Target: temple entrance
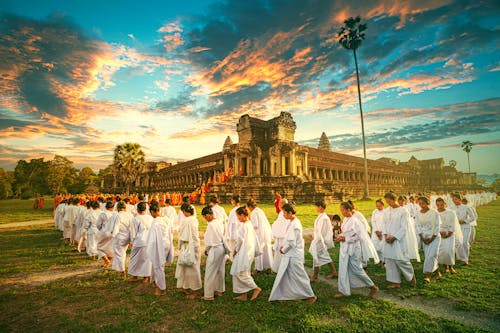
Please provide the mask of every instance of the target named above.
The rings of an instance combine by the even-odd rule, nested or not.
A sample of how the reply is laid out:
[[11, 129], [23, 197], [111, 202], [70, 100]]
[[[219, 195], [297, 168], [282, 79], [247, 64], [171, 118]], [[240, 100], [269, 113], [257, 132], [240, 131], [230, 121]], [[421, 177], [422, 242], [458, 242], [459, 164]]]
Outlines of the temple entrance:
[[240, 169], [240, 175], [242, 176], [246, 176], [247, 174], [247, 158], [245, 157], [243, 158], [241, 158]]

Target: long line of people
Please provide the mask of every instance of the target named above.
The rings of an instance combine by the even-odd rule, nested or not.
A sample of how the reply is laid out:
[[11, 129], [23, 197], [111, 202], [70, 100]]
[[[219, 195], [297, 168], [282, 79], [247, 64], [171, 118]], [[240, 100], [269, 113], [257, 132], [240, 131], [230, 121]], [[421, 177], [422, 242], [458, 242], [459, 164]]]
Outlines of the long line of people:
[[[387, 208], [381, 199], [377, 200], [371, 218], [371, 225], [351, 201], [340, 203], [340, 210], [345, 219], [340, 223], [340, 217], [327, 215], [325, 201], [315, 202], [318, 215], [315, 221], [309, 251], [313, 259], [313, 274], [308, 278], [304, 265], [304, 244], [302, 224], [296, 215], [295, 205], [282, 198], [277, 204], [280, 213], [272, 225], [254, 200], [250, 199], [245, 206], [240, 206], [240, 196], [233, 196], [231, 202], [233, 207], [228, 216], [216, 197], [211, 197], [207, 206], [200, 212], [207, 223], [202, 252], [196, 208], [185, 197], [178, 213], [167, 198], [163, 205], [154, 200], [148, 204], [143, 199], [134, 205], [128, 200], [90, 200], [81, 205], [78, 198], [63, 199], [54, 212], [55, 226], [62, 231], [64, 240], [74, 245], [79, 252], [85, 251], [92, 258], [102, 260], [104, 268], [110, 268], [131, 282], [138, 281], [152, 284], [155, 294], [161, 295], [166, 293], [165, 265], [177, 259], [175, 271], [176, 287], [189, 299], [200, 298], [203, 285], [203, 299], [210, 301], [225, 294], [225, 264], [230, 261], [233, 290], [237, 300], [255, 300], [261, 292], [252, 276], [260, 272], [277, 275], [268, 301], [304, 299], [313, 304], [317, 299], [310, 284], [318, 280], [321, 266], [328, 265], [331, 271], [325, 278], [338, 278], [338, 292], [333, 297], [350, 296], [351, 288], [370, 287], [369, 297], [375, 297], [379, 289], [367, 274], [367, 266], [369, 259], [385, 267], [388, 289], [400, 288], [401, 276], [412, 285], [417, 284], [411, 259], [420, 261], [419, 248], [424, 252], [423, 272], [425, 284], [441, 277], [439, 264], [444, 265], [444, 272], [455, 274], [455, 257], [466, 265], [469, 261], [470, 245], [474, 240], [478, 216], [474, 206], [485, 204], [497, 198], [495, 193], [460, 194], [455, 193], [438, 196], [399, 196], [389, 192], [384, 197]], [[334, 239], [340, 246], [337, 271], [329, 252], [335, 245]], [[206, 255], [205, 276], [202, 284], [200, 264], [202, 254]], [[128, 267], [126, 261], [128, 248], [131, 248]]]

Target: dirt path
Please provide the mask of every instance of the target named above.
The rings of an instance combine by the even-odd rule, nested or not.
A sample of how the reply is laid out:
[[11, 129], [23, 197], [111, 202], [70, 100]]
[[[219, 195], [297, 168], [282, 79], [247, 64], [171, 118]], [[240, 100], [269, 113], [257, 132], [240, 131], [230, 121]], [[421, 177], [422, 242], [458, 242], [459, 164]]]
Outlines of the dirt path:
[[27, 227], [37, 225], [54, 224], [53, 219], [46, 219], [44, 220], [39, 220], [20, 222], [16, 222], [0, 224], [0, 229], [9, 228]]
[[[381, 289], [375, 298], [388, 301], [394, 303], [401, 308], [421, 311], [434, 318], [442, 318], [462, 323], [469, 326], [500, 332], [500, 321], [492, 315], [487, 315], [483, 313], [478, 313], [474, 311], [466, 311], [454, 310], [451, 302], [443, 299], [435, 298], [426, 299], [418, 296], [414, 296], [406, 298], [396, 296]], [[320, 276], [319, 282], [332, 286], [332, 296], [337, 290], [337, 279], [330, 280]], [[369, 292], [369, 288], [352, 289], [352, 294], [368, 296]], [[312, 274], [312, 269], [306, 268], [309, 274]]]
[[3, 279], [1, 283], [3, 285], [26, 285], [37, 286], [47, 284], [57, 280], [75, 277], [79, 277], [93, 273], [97, 272], [102, 271], [101, 267], [97, 262], [86, 266], [75, 268], [60, 270], [49, 270], [42, 272], [25, 274]]

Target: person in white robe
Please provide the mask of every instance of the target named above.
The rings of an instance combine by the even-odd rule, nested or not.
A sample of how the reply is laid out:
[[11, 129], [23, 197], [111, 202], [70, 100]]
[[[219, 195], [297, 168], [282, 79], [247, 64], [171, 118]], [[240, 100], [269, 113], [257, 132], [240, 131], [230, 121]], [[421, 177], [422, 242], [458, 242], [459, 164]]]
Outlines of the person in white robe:
[[171, 204], [171, 200], [172, 199], [169, 198], [165, 199], [165, 206], [161, 207], [160, 211], [160, 215], [167, 218], [168, 220], [172, 222], [174, 221], [176, 217], [176, 213], [175, 209]]
[[250, 200], [247, 202], [247, 206], [250, 211], [250, 219], [253, 225], [259, 244], [259, 248], [262, 255], [255, 258], [255, 270], [251, 273], [254, 274], [261, 272], [266, 271], [270, 274], [273, 263], [272, 242], [272, 233], [270, 224], [263, 210], [258, 207], [257, 208], [257, 204], [254, 200]]
[[112, 235], [117, 217], [117, 213], [113, 211], [114, 207], [113, 201], [106, 202], [105, 210], [101, 212], [97, 220], [96, 224], [99, 231], [97, 242], [98, 260], [104, 260], [103, 268], [111, 267], [111, 260], [114, 256], [113, 249], [113, 237]]
[[188, 299], [195, 299], [202, 286], [200, 267], [200, 243], [198, 225], [198, 221], [194, 214], [194, 210], [191, 204], [185, 203], [181, 207], [184, 217], [180, 226], [179, 235], [179, 248], [180, 252], [187, 251], [193, 255], [194, 253], [194, 263], [191, 265], [180, 264], [178, 260], [176, 267], [175, 276], [177, 280], [177, 288], [182, 292], [186, 294]]
[[132, 214], [126, 212], [126, 207], [125, 203], [120, 201], [117, 205], [117, 214], [112, 235], [113, 237], [113, 255], [114, 255], [111, 269], [121, 273], [126, 279], [126, 253], [130, 243], [131, 238], [135, 238], [135, 230], [133, 227]]
[[218, 219], [215, 218], [213, 207], [204, 207], [202, 211], [202, 215], [208, 223], [204, 236], [205, 250], [205, 254], [207, 257], [205, 268], [204, 285], [204, 293], [203, 300], [213, 301], [215, 295], [222, 296], [225, 291], [225, 269], [226, 249], [229, 250], [225, 242], [223, 232], [224, 228], [222, 222]]
[[441, 220], [439, 213], [435, 210], [429, 207], [430, 203], [429, 199], [424, 196], [418, 198], [419, 205], [422, 209], [416, 213], [416, 223], [419, 236], [422, 243], [424, 254], [423, 272], [425, 275], [424, 282], [429, 284], [433, 273], [435, 279], [440, 279], [441, 275], [438, 264], [438, 254], [441, 240], [440, 231]]
[[230, 255], [230, 260], [234, 260], [232, 256], [235, 248], [237, 236], [238, 236], [239, 221], [236, 214], [236, 211], [239, 207], [240, 199], [239, 195], [234, 195], [231, 199], [231, 203], [233, 207], [230, 212], [228, 216], [227, 231], [226, 239], [230, 252], [229, 257]]
[[376, 202], [376, 209], [372, 212], [371, 221], [372, 232], [371, 237], [372, 242], [377, 252], [377, 254], [380, 260], [381, 265], [383, 265], [383, 258], [382, 253], [383, 245], [385, 241], [383, 237], [384, 213], [384, 202], [379, 198]]
[[249, 221], [249, 213], [247, 207], [239, 207], [236, 212], [240, 225], [237, 236], [235, 249], [233, 255], [233, 260], [230, 272], [232, 276], [233, 288], [233, 292], [240, 295], [234, 298], [237, 300], [246, 301], [248, 298], [248, 292], [253, 290], [250, 300], [256, 299], [263, 289], [257, 286], [251, 274], [251, 266], [256, 254], [261, 255], [260, 249], [259, 249], [257, 236], [251, 221]]
[[152, 215], [146, 215], [146, 203], [142, 202], [137, 205], [137, 214], [133, 219], [133, 227], [136, 231], [131, 234], [131, 238], [132, 248], [130, 254], [128, 269], [128, 274], [133, 276], [127, 280], [130, 282], [138, 281], [141, 276], [143, 279], [143, 283], [148, 283], [152, 268], [151, 263], [147, 254], [147, 242], [150, 228], [152, 223], [153, 217]]
[[288, 203], [288, 200], [284, 198], [281, 198], [278, 205], [280, 211], [278, 214], [277, 218], [274, 222], [271, 227], [272, 235], [274, 240], [273, 249], [274, 253], [272, 269], [273, 273], [277, 273], [279, 269], [281, 259], [283, 255], [279, 250], [283, 243], [289, 223], [289, 222], [284, 216], [282, 209], [283, 206]]
[[82, 250], [86, 248], [86, 240], [87, 232], [83, 228], [84, 218], [85, 220], [86, 215], [90, 213], [92, 209], [91, 205], [91, 201], [90, 200], [85, 203], [85, 206], [79, 206], [80, 208], [77, 215], [75, 225], [76, 223], [77, 229], [76, 235], [77, 245], [77, 251], [81, 254]]
[[283, 254], [278, 272], [274, 282], [270, 296], [268, 301], [306, 300], [310, 304], [314, 303], [317, 299], [313, 291], [307, 274], [304, 267], [304, 242], [302, 234], [302, 225], [299, 219], [295, 216], [296, 211], [292, 204], [286, 204], [280, 207], [288, 224], [283, 243], [278, 250]]
[[326, 276], [327, 279], [332, 279], [338, 276], [337, 271], [328, 251], [330, 249], [334, 247], [333, 234], [333, 230], [330, 219], [326, 213], [326, 203], [322, 200], [315, 202], [316, 210], [319, 214], [314, 223], [314, 227], [313, 238], [310, 244], [309, 251], [313, 259], [313, 274], [310, 278], [311, 282], [317, 281], [321, 266], [325, 265], [329, 265], [332, 273]]
[[[337, 298], [351, 295], [351, 288], [355, 288], [370, 287], [370, 292], [369, 297], [374, 298], [379, 289], [372, 281], [363, 268], [362, 247], [362, 243], [371, 243], [363, 224], [353, 213], [353, 208], [350, 202], [343, 202], [340, 206], [341, 213], [345, 217], [341, 227], [342, 233], [335, 239], [340, 242], [339, 265], [338, 288], [339, 292], [333, 296]], [[378, 256], [376, 259], [378, 263]]]
[[399, 206], [403, 207], [408, 213], [409, 217], [408, 221], [409, 221], [411, 227], [407, 229], [409, 233], [408, 246], [410, 250], [410, 259], [417, 259], [417, 261], [420, 261], [419, 252], [418, 252], [422, 247], [420, 237], [416, 237], [418, 233], [417, 228], [415, 221], [415, 217], [416, 211], [420, 210], [419, 205], [416, 210], [413, 205], [409, 205], [408, 201], [406, 196], [398, 196], [398, 202]]
[[474, 213], [470, 207], [462, 204], [462, 196], [458, 193], [452, 194], [452, 199], [455, 205], [454, 210], [459, 220], [463, 237], [463, 240], [461, 244], [461, 249], [457, 250], [457, 255], [464, 265], [468, 265], [469, 260], [470, 248], [471, 223], [474, 221], [475, 217]]
[[167, 218], [160, 215], [159, 211], [160, 209], [157, 204], [151, 204], [149, 209], [152, 219], [146, 242], [146, 249], [147, 257], [150, 262], [151, 269], [149, 274], [151, 277], [151, 281], [155, 289], [155, 295], [162, 295], [166, 294], [165, 265], [167, 263], [172, 263], [174, 260], [174, 248], [172, 226], [172, 222]]
[[91, 257], [97, 257], [98, 253], [97, 244], [97, 240], [99, 235], [99, 231], [97, 228], [97, 221], [98, 217], [101, 212], [98, 203], [94, 201], [91, 206], [92, 206], [92, 210], [90, 214], [87, 214], [84, 220], [83, 225], [83, 229], [87, 234], [87, 239], [86, 250], [87, 254]]
[[412, 226], [409, 221], [410, 217], [407, 211], [404, 207], [399, 206], [393, 193], [389, 192], [384, 197], [389, 207], [384, 210], [384, 224], [383, 228], [384, 242], [382, 254], [386, 264], [386, 279], [389, 283], [388, 289], [400, 288], [401, 278], [401, 272], [404, 278], [414, 286], [416, 285], [416, 280], [413, 267], [410, 261], [410, 257], [408, 245], [409, 230]]
[[[67, 204], [67, 202], [66, 200], [62, 200], [57, 207], [55, 212], [54, 215], [54, 222], [56, 227], [61, 231], [65, 230], [64, 229], [64, 225], [63, 223], [65, 208]], [[61, 240], [65, 238], [63, 237], [62, 237]]]
[[353, 207], [353, 216], [355, 217], [364, 224], [366, 232], [369, 234], [371, 233], [371, 229], [369, 224], [367, 220], [363, 214], [360, 211], [356, 210], [356, 207], [354, 203], [350, 200], [346, 201]]
[[181, 208], [178, 212], [177, 217], [174, 221], [174, 225], [173, 223], [174, 228], [174, 232], [179, 232], [180, 228], [180, 227], [183, 223], [183, 221], [186, 217], [182, 209], [182, 205], [186, 204], [191, 206], [193, 208], [193, 212], [194, 212], [192, 216], [194, 216], [196, 219], [196, 210], [194, 206], [192, 205], [191, 204], [188, 196], [184, 196], [182, 199], [183, 204], [182, 202]]
[[446, 273], [457, 274], [454, 268], [455, 262], [456, 242], [461, 242], [462, 236], [459, 222], [455, 212], [446, 208], [446, 203], [444, 199], [438, 198], [436, 201], [437, 210], [440, 216], [441, 220], [440, 235], [441, 233], [441, 241], [438, 254], [438, 264], [444, 265], [444, 272]]
[[64, 227], [63, 233], [63, 237], [65, 241], [70, 242], [72, 245], [74, 241], [72, 237], [73, 225], [76, 213], [76, 209], [75, 198], [72, 198], [68, 200], [68, 205], [66, 205], [64, 213], [63, 223]]
[[469, 249], [471, 249], [471, 244], [474, 243], [476, 236], [476, 232], [477, 222], [478, 216], [477, 211], [474, 205], [469, 203], [468, 199], [464, 198], [462, 200], [462, 204], [464, 205], [468, 205], [473, 213], [474, 215], [474, 219], [470, 224], [471, 232], [469, 242]]
[[227, 228], [228, 216], [226, 213], [225, 209], [219, 205], [219, 200], [217, 197], [213, 196], [209, 199], [208, 207], [209, 205], [212, 209], [214, 216], [215, 219], [221, 222], [224, 228], [224, 235], [227, 236]]

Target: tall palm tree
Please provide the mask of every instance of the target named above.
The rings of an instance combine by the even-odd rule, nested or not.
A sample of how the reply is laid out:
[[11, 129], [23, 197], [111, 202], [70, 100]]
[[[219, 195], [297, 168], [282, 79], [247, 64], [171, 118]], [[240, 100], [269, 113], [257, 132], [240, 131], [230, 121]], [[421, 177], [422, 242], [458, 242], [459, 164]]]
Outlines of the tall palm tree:
[[461, 145], [462, 149], [467, 153], [468, 161], [468, 170], [469, 176], [471, 172], [470, 165], [470, 157], [469, 155], [472, 149], [472, 146], [475, 144], [468, 140], [467, 141], [463, 141]]
[[344, 21], [344, 24], [338, 33], [339, 40], [338, 41], [345, 49], [354, 51], [353, 52], [355, 63], [357, 83], [359, 104], [361, 120], [362, 137], [365, 173], [364, 181], [365, 179], [364, 199], [368, 199], [368, 171], [366, 151], [366, 146], [364, 126], [364, 120], [362, 108], [359, 73], [356, 50], [361, 44], [361, 42], [365, 39], [365, 35], [364, 31], [368, 28], [366, 24], [361, 24], [361, 19], [359, 15], [355, 18], [352, 17]]
[[142, 170], [145, 163], [145, 155], [141, 148], [140, 144], [134, 143], [125, 143], [125, 144], [116, 146], [114, 152], [114, 163], [113, 163], [115, 171], [120, 177], [124, 182], [126, 186], [126, 194], [129, 194], [131, 185], [137, 178]]

